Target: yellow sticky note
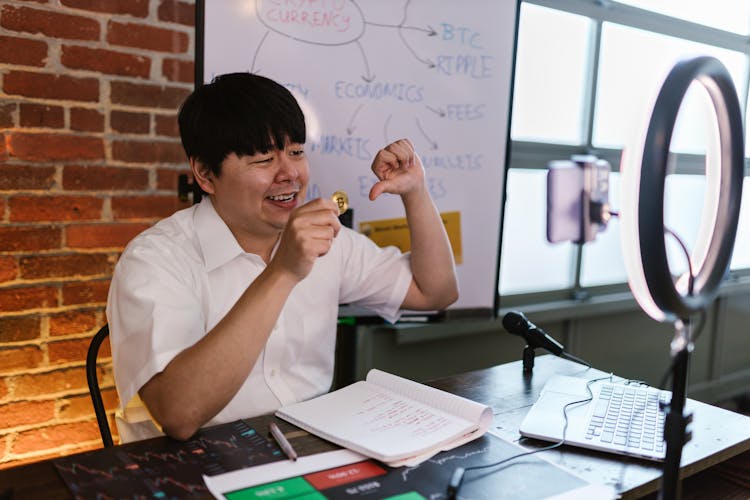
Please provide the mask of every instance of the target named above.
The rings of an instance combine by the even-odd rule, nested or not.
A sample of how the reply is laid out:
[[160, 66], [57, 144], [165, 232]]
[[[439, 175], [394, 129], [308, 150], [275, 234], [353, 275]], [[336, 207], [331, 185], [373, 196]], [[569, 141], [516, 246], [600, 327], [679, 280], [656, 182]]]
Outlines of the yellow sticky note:
[[[377, 245], [382, 247], [389, 246], [396, 246], [403, 252], [409, 251], [411, 247], [410, 242], [410, 236], [407, 223], [406, 218], [396, 218], [383, 220], [365, 221], [359, 223], [359, 231], [374, 241]], [[453, 250], [454, 259], [456, 264], [461, 264], [463, 260], [462, 255], [460, 214], [457, 210], [452, 212], [445, 212], [440, 214]]]

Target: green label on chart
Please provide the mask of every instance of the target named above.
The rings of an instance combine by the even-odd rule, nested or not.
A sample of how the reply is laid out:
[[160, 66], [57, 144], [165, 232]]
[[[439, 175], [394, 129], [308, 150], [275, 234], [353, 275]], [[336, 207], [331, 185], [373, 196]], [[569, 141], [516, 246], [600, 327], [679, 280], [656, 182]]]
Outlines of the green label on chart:
[[321, 492], [315, 491], [310, 493], [306, 493], [298, 497], [294, 497], [294, 499], [292, 500], [327, 500], [327, 496], [326, 498]]
[[407, 493], [400, 494], [383, 499], [384, 500], [426, 500], [424, 496], [416, 492], [412, 491]]
[[229, 500], [245, 500], [258, 499], [271, 500], [293, 499], [301, 498], [306, 499], [325, 498], [321, 496], [317, 497], [309, 495], [313, 493], [318, 493], [306, 480], [301, 477], [297, 477], [289, 479], [266, 484], [227, 493], [225, 493], [225, 497]]

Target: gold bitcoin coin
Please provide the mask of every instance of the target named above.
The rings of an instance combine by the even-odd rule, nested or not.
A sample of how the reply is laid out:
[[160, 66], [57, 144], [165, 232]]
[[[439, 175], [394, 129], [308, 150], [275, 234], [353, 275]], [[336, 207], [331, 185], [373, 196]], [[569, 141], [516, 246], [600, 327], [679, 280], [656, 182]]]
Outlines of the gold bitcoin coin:
[[339, 216], [346, 212], [349, 206], [348, 202], [348, 198], [347, 194], [343, 191], [335, 191], [331, 198], [337, 205], [339, 212]]

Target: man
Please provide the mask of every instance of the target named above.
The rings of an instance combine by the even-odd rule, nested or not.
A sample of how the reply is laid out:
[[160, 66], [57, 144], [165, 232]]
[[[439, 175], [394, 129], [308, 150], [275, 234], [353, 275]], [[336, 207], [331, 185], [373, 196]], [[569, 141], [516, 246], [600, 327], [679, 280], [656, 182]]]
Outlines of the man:
[[378, 178], [369, 195], [373, 201], [384, 192], [402, 196], [411, 234], [412, 252], [402, 255], [396, 248], [380, 249], [365, 237], [339, 225], [337, 205], [329, 199], [304, 200], [310, 169], [304, 153], [305, 119], [294, 97], [282, 86], [257, 74], [239, 73], [222, 75], [188, 96], [179, 114], [180, 134], [195, 180], [208, 196], [199, 204], [176, 213], [133, 239], [120, 258], [112, 282], [107, 308], [116, 384], [123, 408], [137, 393], [165, 434], [186, 440], [201, 427], [274, 411], [281, 406], [327, 392], [332, 380], [338, 303], [366, 306], [392, 322], [398, 318], [400, 308], [423, 310], [442, 309], [456, 300], [458, 294], [452, 252], [440, 217], [427, 191], [422, 165], [409, 140], [397, 141], [378, 152], [371, 167]]

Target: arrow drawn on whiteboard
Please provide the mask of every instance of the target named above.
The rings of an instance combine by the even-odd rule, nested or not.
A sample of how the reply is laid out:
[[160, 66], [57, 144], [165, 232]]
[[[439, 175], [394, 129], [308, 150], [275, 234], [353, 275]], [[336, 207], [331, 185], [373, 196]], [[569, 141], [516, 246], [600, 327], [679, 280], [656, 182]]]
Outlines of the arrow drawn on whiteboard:
[[427, 28], [423, 28], [415, 26], [410, 26], [394, 25], [378, 23], [370, 22], [365, 22], [365, 24], [374, 26], [390, 28], [396, 28], [408, 30], [412, 30], [424, 32], [428, 36], [432, 37], [438, 35], [435, 29], [428, 25]]
[[446, 116], [446, 112], [441, 108], [436, 109], [429, 106], [426, 106], [427, 109], [438, 115], [442, 118], [443, 118]]
[[367, 58], [363, 48], [358, 39], [355, 43], [361, 52], [366, 69], [367, 76], [362, 76], [363, 80], [369, 83], [375, 79], [375, 75], [371, 74]]
[[258, 54], [266, 39], [270, 32], [271, 31], [267, 30], [266, 31], [261, 40], [258, 46], [255, 51], [252, 62], [251, 71], [249, 72], [254, 73], [260, 73], [258, 72], [260, 71], [255, 69], [255, 65]]
[[419, 119], [415, 119], [417, 126], [425, 139], [430, 143], [432, 151], [433, 150], [437, 150], [438, 146], [436, 142], [431, 139], [425, 132], [421, 125]]
[[399, 30], [399, 35], [402, 41], [407, 48], [417, 60], [424, 64], [430, 69], [435, 68], [435, 63], [429, 59], [419, 57], [415, 50], [408, 44], [401, 30]]
[[350, 119], [349, 124], [346, 129], [348, 135], [352, 135], [352, 134], [356, 129], [356, 128], [353, 123], [358, 113], [363, 106], [363, 104], [360, 104], [354, 112], [351, 118]]
[[407, 13], [408, 6], [411, 0], [407, 0], [407, 1], [404, 7], [404, 13], [403, 18], [401, 22], [398, 26], [398, 33], [403, 43], [416, 59], [427, 66], [430, 70], [436, 66], [435, 63], [428, 59], [419, 57], [415, 50], [409, 45], [404, 36], [403, 31], [406, 28], [403, 26], [406, 21]]
[[389, 144], [388, 135], [388, 127], [392, 116], [393, 115], [389, 114], [385, 122], [383, 131], [384, 135], [384, 142], [385, 144]]

